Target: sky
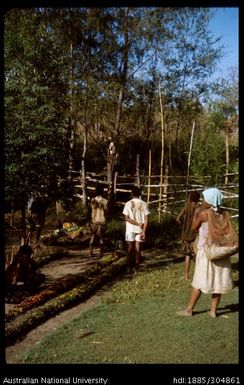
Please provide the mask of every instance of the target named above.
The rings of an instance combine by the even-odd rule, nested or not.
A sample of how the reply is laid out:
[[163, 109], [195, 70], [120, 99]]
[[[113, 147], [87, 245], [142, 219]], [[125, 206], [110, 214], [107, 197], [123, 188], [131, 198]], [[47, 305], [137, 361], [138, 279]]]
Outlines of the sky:
[[239, 40], [239, 24], [238, 20], [239, 14], [239, 8], [227, 8], [221, 7], [219, 8], [213, 8], [213, 10], [216, 10], [215, 15], [210, 22], [209, 27], [210, 31], [217, 37], [222, 37], [220, 42], [226, 46], [226, 53], [225, 55], [219, 64], [219, 68], [216, 72], [216, 75], [221, 77], [228, 73], [228, 68], [233, 67], [238, 67], [239, 46], [238, 48]]

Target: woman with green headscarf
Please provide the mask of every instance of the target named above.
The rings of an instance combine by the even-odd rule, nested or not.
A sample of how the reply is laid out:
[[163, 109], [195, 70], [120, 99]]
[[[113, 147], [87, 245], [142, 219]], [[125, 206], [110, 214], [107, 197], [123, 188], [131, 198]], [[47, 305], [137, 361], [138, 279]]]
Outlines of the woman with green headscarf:
[[222, 194], [220, 190], [216, 188], [211, 188], [203, 191], [204, 200], [200, 209], [194, 217], [192, 224], [192, 229], [199, 230], [199, 238], [197, 246], [197, 251], [195, 269], [192, 284], [193, 287], [187, 307], [183, 310], [177, 312], [177, 315], [184, 316], [192, 316], [193, 310], [202, 293], [212, 293], [211, 307], [209, 312], [209, 316], [216, 317], [217, 315], [216, 311], [222, 295], [229, 292], [233, 289], [233, 284], [230, 257], [218, 260], [212, 261], [207, 258], [205, 251], [205, 245], [209, 239], [215, 244], [221, 246], [230, 246], [238, 244], [238, 239], [234, 229], [229, 220], [226, 212], [220, 209], [222, 198]]

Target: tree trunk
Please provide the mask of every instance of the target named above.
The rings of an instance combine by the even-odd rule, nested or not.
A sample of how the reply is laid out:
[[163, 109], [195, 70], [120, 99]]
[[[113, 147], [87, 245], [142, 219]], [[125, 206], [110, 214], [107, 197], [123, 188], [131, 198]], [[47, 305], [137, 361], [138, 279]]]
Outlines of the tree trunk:
[[73, 160], [74, 139], [75, 135], [74, 136], [75, 130], [74, 107], [74, 88], [73, 67], [73, 48], [72, 35], [71, 26], [69, 23], [69, 29], [70, 49], [70, 70], [69, 68], [70, 74], [69, 73], [70, 79], [69, 78], [70, 85], [70, 130], [69, 135], [70, 133], [69, 140], [69, 171], [68, 173], [70, 182], [72, 180]]
[[229, 133], [228, 126], [226, 127], [225, 136], [225, 145], [226, 161], [226, 169], [225, 173], [226, 171], [225, 180], [225, 185], [228, 185], [229, 180], [228, 176], [229, 170]]
[[24, 193], [22, 194], [21, 203], [21, 245], [24, 245], [26, 242], [26, 198]]
[[122, 106], [124, 98], [124, 92], [125, 84], [123, 83], [120, 88], [119, 92], [117, 108], [116, 118], [115, 125], [115, 138], [117, 138], [119, 137], [120, 129], [121, 113], [122, 111]]
[[114, 196], [116, 200], [116, 195], [117, 183], [118, 173], [119, 172], [115, 171], [114, 176], [114, 181], [113, 185], [115, 186], [113, 186]]
[[160, 172], [160, 183], [159, 200], [158, 217], [159, 223], [161, 219], [161, 206], [162, 192], [163, 176], [164, 156], [165, 139], [164, 130], [164, 125], [163, 104], [161, 91], [160, 84], [159, 85], [159, 94], [160, 108], [161, 128], [161, 153]]
[[107, 153], [107, 172], [108, 192], [108, 209], [110, 213], [111, 213], [113, 209], [114, 193], [114, 181], [115, 177], [114, 172], [114, 168], [116, 157], [116, 147], [113, 141], [111, 141], [108, 148]]
[[169, 139], [169, 154], [168, 158], [169, 164], [169, 172], [171, 176], [173, 172], [172, 169], [173, 169], [172, 166], [172, 147], [171, 136]]
[[81, 163], [81, 167], [82, 185], [82, 201], [84, 206], [86, 206], [87, 201], [86, 186], [86, 173], [85, 162], [87, 146], [87, 130], [84, 124], [83, 129], [83, 150]]
[[114, 193], [114, 183], [113, 185], [114, 177], [114, 168], [118, 155], [117, 150], [118, 152], [118, 140], [120, 132], [120, 127], [122, 108], [124, 98], [124, 94], [127, 80], [128, 62], [129, 46], [129, 40], [127, 27], [127, 23], [129, 11], [128, 6], [125, 10], [124, 24], [123, 28], [124, 34], [124, 40], [122, 60], [121, 64], [120, 81], [119, 93], [118, 98], [116, 118], [114, 132], [114, 138], [112, 138], [112, 142], [114, 146], [115, 151], [111, 152], [108, 152], [107, 170], [108, 176], [109, 192], [108, 196], [110, 209], [114, 208], [113, 207]]
[[136, 172], [137, 186], [140, 187], [140, 154], [137, 154], [136, 157]]

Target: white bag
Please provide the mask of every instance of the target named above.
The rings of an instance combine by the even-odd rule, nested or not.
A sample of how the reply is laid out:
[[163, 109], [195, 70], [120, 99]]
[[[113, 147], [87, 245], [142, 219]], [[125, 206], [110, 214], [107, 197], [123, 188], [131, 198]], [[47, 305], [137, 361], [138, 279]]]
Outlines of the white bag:
[[238, 246], [219, 246], [212, 244], [211, 245], [207, 244], [206, 244], [204, 250], [205, 248], [205, 253], [208, 259], [211, 261], [224, 259], [233, 255], [237, 253], [239, 248]]

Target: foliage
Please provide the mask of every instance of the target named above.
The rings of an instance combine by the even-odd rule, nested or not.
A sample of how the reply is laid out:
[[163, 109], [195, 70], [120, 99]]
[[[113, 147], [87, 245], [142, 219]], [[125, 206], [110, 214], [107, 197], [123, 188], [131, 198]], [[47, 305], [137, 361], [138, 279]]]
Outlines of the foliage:
[[191, 169], [193, 175], [204, 176], [210, 176], [210, 182], [214, 185], [218, 185], [222, 181], [225, 170], [225, 147], [224, 138], [217, 132], [218, 124], [216, 127], [216, 116], [217, 115], [213, 114], [206, 123], [202, 130], [197, 131], [194, 140], [192, 152]]
[[158, 221], [158, 214], [155, 210], [155, 213], [151, 215], [151, 213], [149, 218], [150, 222], [147, 234], [146, 241], [146, 247], [150, 248], [151, 247], [165, 248], [167, 250], [175, 246], [177, 242], [180, 238], [180, 228], [177, 223], [174, 216], [166, 214], [162, 214], [162, 218], [160, 224]]
[[[180, 229], [175, 219], [172, 215], [163, 214], [162, 219], [160, 223], [158, 221], [158, 215], [157, 210], [150, 209], [149, 224], [146, 237], [144, 248], [149, 248], [154, 247], [170, 249], [176, 244], [179, 238], [180, 234]], [[108, 223], [106, 233], [107, 237], [114, 240], [124, 240], [125, 236], [125, 223], [123, 219], [111, 219]]]
[[122, 219], [112, 219], [108, 221], [106, 231], [106, 236], [111, 239], [115, 241], [118, 240], [123, 240], [125, 237], [125, 225], [124, 218]]
[[[102, 171], [106, 168], [108, 143], [112, 138], [118, 146], [119, 157], [118, 172], [134, 173], [137, 152], [141, 154], [141, 172], [148, 173], [148, 149], [152, 147], [152, 171], [158, 174], [161, 152], [161, 125], [158, 86], [162, 87], [165, 139], [165, 161], [169, 166], [171, 174], [186, 172], [192, 122], [194, 119], [201, 132], [207, 128], [203, 116], [209, 106], [203, 103], [212, 89], [211, 76], [223, 52], [222, 45], [209, 34], [208, 25], [212, 12], [207, 8], [147, 7], [97, 8], [81, 7], [77, 8], [48, 8], [12, 9], [5, 14], [4, 54], [5, 68], [5, 199], [39, 192], [43, 186], [47, 195], [62, 199], [68, 208], [72, 203], [70, 196], [74, 193], [67, 187], [62, 193], [57, 191], [56, 177], [66, 178], [72, 167], [79, 170], [83, 161], [89, 171]], [[215, 90], [220, 97], [219, 119], [214, 125], [208, 124], [207, 133], [212, 140], [225, 119], [229, 119], [231, 113], [237, 113], [236, 103], [238, 99], [236, 79], [218, 84]], [[198, 175], [209, 169], [203, 153], [208, 137], [200, 134], [195, 149], [192, 170]], [[214, 182], [223, 168], [223, 154], [219, 139], [216, 151], [211, 148], [212, 142], [207, 143], [211, 159], [220, 162]], [[232, 151], [232, 167], [236, 167], [236, 151]]]
[[62, 59], [61, 52], [53, 41], [48, 31], [43, 24], [38, 22], [39, 17], [37, 12], [31, 9], [27, 11], [15, 9], [8, 12], [5, 16], [5, 33], [4, 37], [5, 57], [5, 96], [4, 100], [5, 106], [5, 189], [6, 197], [13, 197], [22, 193], [27, 194], [40, 192], [43, 185], [47, 187], [56, 176], [63, 174], [66, 142], [63, 134], [65, 125], [65, 103], [66, 86], [61, 74], [62, 66]]
[[80, 199], [75, 202], [75, 199], [73, 207], [74, 206], [70, 212], [69, 210], [67, 217], [69, 221], [73, 221], [78, 224], [86, 223], [90, 218], [89, 217], [89, 211], [87, 207], [85, 206], [84, 205]]

